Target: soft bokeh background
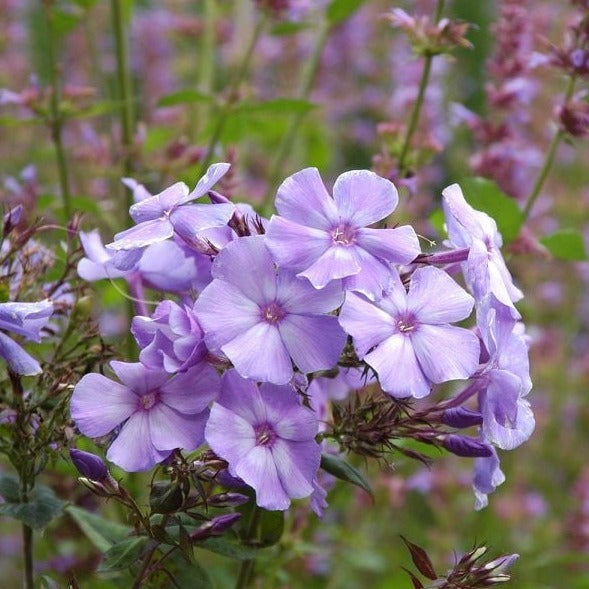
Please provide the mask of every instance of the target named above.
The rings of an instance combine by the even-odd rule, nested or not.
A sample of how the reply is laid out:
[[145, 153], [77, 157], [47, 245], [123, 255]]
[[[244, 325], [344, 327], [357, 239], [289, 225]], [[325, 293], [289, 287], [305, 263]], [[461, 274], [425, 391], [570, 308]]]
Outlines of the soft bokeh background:
[[[64, 223], [59, 176], [49, 125], [49, 90], [56, 75], [61, 87], [61, 130], [73, 207], [84, 213], [83, 228], [99, 227], [105, 240], [127, 225], [122, 175], [131, 175], [155, 192], [180, 179], [193, 186], [206, 158], [235, 164], [222, 192], [264, 208], [283, 177], [306, 166], [317, 166], [331, 180], [344, 170], [370, 167], [398, 181], [391, 157], [416, 97], [423, 60], [412, 54], [406, 36], [381, 17], [393, 8], [391, 1], [369, 0], [329, 34], [307, 98], [300, 88], [322, 30], [322, 0], [292, 1], [281, 18], [262, 18], [259, 4], [248, 0], [126, 1], [134, 121], [131, 145], [124, 146], [110, 2], [74, 1], [0, 0], [0, 111], [0, 200], [4, 206], [24, 202], [30, 220], [40, 215]], [[494, 553], [520, 553], [510, 586], [516, 589], [589, 588], [589, 264], [552, 258], [537, 239], [562, 228], [577, 230], [589, 241], [589, 151], [581, 136], [560, 144], [552, 170], [524, 230], [506, 252], [515, 280], [527, 296], [520, 306], [530, 336], [534, 389], [530, 398], [538, 422], [531, 441], [500, 458], [508, 480], [491, 496], [488, 508], [476, 513], [471, 488], [471, 463], [464, 458], [436, 456], [431, 470], [397, 456], [385, 475], [368, 465], [377, 495], [374, 504], [361, 492], [339, 484], [329, 493], [330, 508], [322, 522], [295, 510], [290, 516], [287, 539], [267, 565], [276, 569], [272, 586], [393, 589], [412, 586], [401, 566], [411, 566], [399, 533], [426, 548], [439, 569], [451, 566], [456, 553], [484, 541]], [[523, 203], [544, 160], [566, 84], [561, 72], [544, 64], [548, 40], [561, 47], [569, 25], [586, 8], [564, 0], [473, 1], [456, 0], [445, 3], [443, 14], [475, 23], [467, 37], [474, 45], [435, 59], [416, 138], [420, 156], [410, 163], [416, 176], [402, 179], [402, 217], [415, 220], [422, 235], [441, 240], [429, 218], [438, 205], [442, 187], [475, 174], [492, 178], [507, 194]], [[37, 539], [39, 566], [63, 584], [69, 570], [75, 570], [82, 587], [105, 588], [122, 586], [116, 581], [91, 577], [97, 556], [71, 521], [64, 516]], [[20, 543], [17, 526], [0, 519], [0, 577], [5, 587], [18, 586]], [[127, 308], [116, 287], [97, 284], [101, 327], [115, 337], [125, 326]], [[62, 458], [44, 478], [62, 495], [98, 510], [97, 501], [78, 487], [72, 467]], [[232, 562], [202, 554], [220, 588], [236, 571]], [[409, 14], [433, 15], [435, 1], [398, 2]], [[257, 25], [260, 34], [246, 70], [239, 71]], [[279, 148], [294, 121], [294, 140], [281, 162]], [[54, 44], [49, 41], [45, 4], [53, 11]], [[121, 516], [113, 504], [100, 507], [113, 518]], [[232, 100], [231, 112], [219, 124], [227, 98]], [[135, 474], [131, 483], [138, 490], [145, 481]], [[492, 134], [473, 115], [495, 126]], [[59, 66], [53, 73], [51, 53]]]

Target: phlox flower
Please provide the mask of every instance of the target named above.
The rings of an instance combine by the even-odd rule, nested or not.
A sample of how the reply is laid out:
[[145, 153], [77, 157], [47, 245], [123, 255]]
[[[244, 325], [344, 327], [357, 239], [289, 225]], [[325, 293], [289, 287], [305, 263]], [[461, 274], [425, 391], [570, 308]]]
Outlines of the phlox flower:
[[337, 362], [345, 343], [346, 337], [335, 316], [326, 314], [340, 306], [343, 296], [340, 285], [335, 282], [321, 291], [315, 290], [308, 282], [297, 278], [293, 273], [274, 266], [263, 236], [242, 237], [230, 243], [217, 255], [212, 268], [213, 280], [200, 295], [194, 307], [197, 318], [205, 333], [205, 342], [211, 351], [222, 351], [230, 360], [239, 374], [245, 378], [285, 385], [293, 376], [293, 361], [301, 372], [306, 373], [332, 368]]
[[396, 397], [423, 397], [429, 394], [431, 384], [470, 377], [478, 366], [480, 348], [478, 339], [472, 331], [449, 324], [469, 317], [473, 305], [473, 298], [467, 293], [443, 271], [433, 267], [418, 268], [413, 274], [407, 293], [398, 275], [393, 273], [391, 290], [380, 301], [372, 302], [360, 295], [348, 291], [339, 318], [341, 325], [352, 336], [357, 355], [377, 372], [382, 389]]
[[233, 204], [188, 204], [192, 201], [205, 195], [211, 188], [228, 170], [230, 165], [226, 163], [218, 163], [210, 166], [205, 174], [199, 181], [191, 193], [184, 182], [177, 182], [156, 195], [140, 200], [130, 207], [129, 213], [137, 225], [116, 235], [115, 241], [107, 246], [114, 251], [142, 249], [149, 245], [166, 240], [176, 234], [188, 244], [194, 243], [198, 233], [206, 229], [225, 225], [231, 217], [235, 208]]
[[[26, 339], [38, 342], [41, 340], [40, 330], [46, 326], [53, 312], [53, 304], [48, 300], [37, 302], [8, 302], [0, 304], [0, 330], [6, 330], [25, 337]], [[6, 362], [13, 372], [23, 375], [34, 375], [42, 371], [38, 361], [31, 356], [17, 343], [0, 331], [0, 355]]]
[[487, 506], [488, 502], [488, 494], [492, 493], [495, 489], [505, 481], [505, 476], [500, 467], [500, 463], [499, 458], [494, 448], [490, 446], [491, 450], [491, 455], [487, 457], [481, 457], [475, 458], [474, 464], [473, 489], [475, 496], [475, 509], [479, 510]]
[[462, 266], [468, 286], [472, 291], [477, 301], [482, 300], [489, 292], [493, 293], [500, 302], [510, 307], [515, 317], [520, 317], [513, 304], [522, 298], [523, 294], [514, 284], [501, 253], [502, 239], [494, 219], [483, 212], [473, 209], [466, 201], [459, 185], [453, 184], [443, 190], [443, 206], [450, 243], [457, 248], [470, 248], [467, 260]]
[[235, 477], [239, 477], [256, 491], [256, 501], [259, 506], [269, 510], [287, 510], [291, 500], [309, 496], [314, 492], [313, 481], [320, 466], [320, 448], [315, 439], [318, 429], [318, 422], [314, 413], [302, 405], [296, 392], [289, 386], [278, 386], [266, 383], [259, 386], [254, 382], [241, 378], [236, 371], [229, 371], [223, 376], [221, 393], [211, 409], [211, 414], [205, 430], [206, 441], [215, 453], [228, 462], [229, 473]]
[[106, 455], [108, 459], [127, 471], [141, 471], [149, 469], [166, 458], [172, 450], [179, 448], [192, 451], [204, 442], [204, 427], [209, 415], [208, 405], [217, 396], [220, 386], [220, 378], [211, 366], [201, 363], [172, 378], [164, 370], [151, 370], [139, 363], [129, 363], [113, 361], [111, 367], [121, 383], [112, 380], [100, 374], [87, 374], [76, 384], [71, 400], [71, 415], [80, 431], [90, 437], [101, 437], [117, 429], [118, 433], [110, 446]]
[[387, 229], [376, 229], [367, 227], [385, 218], [396, 208], [398, 201], [397, 190], [391, 182], [367, 170], [349, 171], [339, 176], [333, 187], [333, 198], [329, 195], [316, 168], [307, 168], [287, 178], [278, 189], [276, 206], [279, 216], [272, 216], [267, 233], [267, 245], [278, 266], [296, 271], [298, 276], [307, 278], [318, 290], [335, 280], [342, 279], [344, 288], [361, 292], [370, 298], [379, 298], [389, 285], [390, 263], [403, 264], [411, 262], [420, 252], [418, 240], [414, 230], [409, 226]]

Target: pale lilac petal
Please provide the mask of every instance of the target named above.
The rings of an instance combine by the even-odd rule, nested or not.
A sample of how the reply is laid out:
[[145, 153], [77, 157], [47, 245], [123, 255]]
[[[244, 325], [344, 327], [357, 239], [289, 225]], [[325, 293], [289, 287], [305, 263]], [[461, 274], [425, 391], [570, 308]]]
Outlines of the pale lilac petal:
[[255, 433], [252, 425], [245, 419], [230, 409], [214, 402], [205, 430], [205, 438], [212, 450], [220, 457], [228, 462], [230, 473], [235, 476], [235, 466], [256, 446]]
[[109, 448], [106, 455], [107, 459], [129, 472], [143, 471], [148, 470], [166, 458], [171, 450], [160, 451], [155, 448], [151, 440], [148, 412], [140, 411], [133, 414], [121, 429], [119, 434]]
[[175, 410], [163, 403], [159, 403], [148, 411], [149, 425], [151, 440], [156, 449], [162, 451], [168, 451], [179, 448], [189, 451], [194, 450], [204, 442], [204, 430], [209, 414], [208, 409], [194, 415], [185, 415]]
[[228, 171], [230, 167], [229, 163], [220, 162], [209, 166], [205, 174], [200, 179], [192, 192], [179, 201], [182, 203], [197, 199], [206, 194]]
[[206, 229], [225, 226], [233, 214], [235, 209], [234, 205], [230, 204], [196, 204], [192, 205], [185, 205], [175, 208], [169, 216], [170, 221], [176, 234], [188, 244], [192, 245], [199, 242], [199, 233]]
[[381, 258], [389, 262], [399, 264], [407, 264], [413, 261], [420, 252], [419, 242], [414, 229], [410, 226], [402, 226], [397, 228], [381, 229], [360, 228], [356, 234], [356, 244], [374, 256]]
[[443, 200], [443, 206], [448, 234], [453, 245], [458, 248], [467, 247], [471, 244], [472, 237], [482, 238], [483, 236], [479, 221], [476, 212], [466, 201], [462, 192], [461, 187], [457, 184], [453, 184], [442, 190]]
[[474, 299], [462, 288], [444, 271], [430, 266], [416, 269], [412, 277], [408, 297], [408, 309], [413, 312], [420, 322], [431, 324], [442, 324], [456, 322], [467, 318], [470, 314], [474, 305]]
[[200, 324], [205, 332], [205, 341], [210, 350], [218, 351], [223, 345], [260, 322], [260, 309], [257, 304], [245, 297], [243, 293], [237, 287], [220, 280], [215, 280], [201, 293], [194, 306], [194, 311]]
[[339, 214], [333, 200], [327, 191], [316, 168], [306, 168], [285, 179], [278, 189], [275, 205], [280, 215], [297, 223], [328, 231], [339, 219]]
[[499, 367], [516, 375], [521, 380], [521, 395], [523, 396], [529, 393], [532, 387], [528, 353], [528, 349], [523, 337], [513, 334], [510, 337], [499, 350], [498, 359]]
[[259, 424], [268, 421], [266, 406], [262, 399], [260, 392], [257, 386], [253, 381], [247, 380], [241, 377], [236, 370], [229, 370], [223, 375], [222, 382], [222, 391], [217, 403], [222, 405], [228, 408], [251, 424]]
[[212, 269], [213, 277], [235, 285], [250, 299], [259, 304], [268, 303], [276, 297], [276, 271], [270, 253], [266, 247], [264, 236], [253, 236], [241, 238], [229, 244], [217, 255]]
[[53, 304], [48, 300], [36, 302], [12, 302], [0, 303], [0, 329], [5, 329], [23, 336], [38, 343], [41, 339], [40, 330], [46, 326], [53, 312]]
[[235, 474], [256, 490], [256, 501], [259, 506], [268, 510], [286, 510], [290, 505], [290, 498], [286, 493], [280, 481], [271, 451], [265, 447], [260, 446], [256, 446], [238, 463], [235, 469]]
[[100, 237], [99, 231], [95, 229], [89, 232], [79, 231], [79, 238], [87, 258], [93, 262], [100, 264], [104, 264], [110, 261], [111, 256], [106, 250]]
[[346, 335], [338, 323], [337, 317], [328, 315], [316, 316], [308, 316], [291, 314], [278, 324], [278, 330], [286, 348], [300, 371], [306, 373], [329, 369], [336, 365], [346, 341]]
[[277, 283], [278, 301], [281, 306], [287, 313], [304, 314], [317, 314], [328, 313], [339, 307], [343, 301], [344, 295], [340, 281], [333, 281], [320, 290], [314, 288], [306, 279], [298, 278], [288, 271], [284, 270], [278, 274]]
[[12, 372], [25, 376], [40, 374], [42, 370], [39, 362], [26, 352], [22, 347], [0, 331], [0, 355], [6, 362]]
[[215, 369], [207, 364], [201, 362], [183, 373], [178, 374], [160, 388], [160, 401], [184, 414], [196, 414], [202, 412], [218, 395], [220, 391], [220, 378]]
[[77, 269], [78, 275], [84, 280], [91, 282], [104, 279], [116, 279], [124, 276], [129, 272], [126, 270], [121, 270], [115, 267], [113, 263], [110, 260], [106, 263], [96, 263], [87, 258], [83, 258], [78, 262]]
[[132, 205], [129, 210], [129, 214], [136, 223], [141, 223], [152, 220], [158, 219], [163, 217], [166, 210], [162, 205], [157, 195], [155, 196], [151, 196]]
[[493, 452], [490, 457], [476, 458], [474, 462], [474, 466], [473, 489], [476, 497], [475, 508], [477, 510], [484, 508], [488, 503], [487, 495], [492, 492], [505, 481], [505, 476], [501, 470], [500, 466], [499, 459], [494, 448], [491, 447]]
[[411, 341], [422, 370], [433, 383], [440, 383], [452, 380], [469, 378], [478, 367], [480, 352], [480, 346], [478, 337], [470, 331], [462, 328], [448, 325], [433, 325], [421, 324], [412, 334]]
[[334, 199], [342, 219], [350, 222], [357, 227], [363, 227], [376, 222], [388, 216], [396, 207], [398, 203], [398, 193], [393, 183], [368, 170], [354, 170], [341, 174], [336, 181], [333, 188]]
[[222, 346], [221, 349], [230, 360], [239, 374], [245, 378], [278, 384], [286, 384], [292, 378], [293, 372], [290, 358], [277, 328], [267, 323], [259, 323]]
[[356, 253], [361, 269], [357, 274], [345, 277], [342, 281], [345, 290], [358, 292], [363, 294], [371, 300], [376, 300], [381, 299], [383, 293], [390, 290], [397, 271], [390, 266], [385, 262], [381, 261], [366, 251], [358, 248]]
[[289, 497], [296, 499], [306, 497], [312, 494], [313, 490], [312, 482], [317, 474], [320, 463], [320, 447], [315, 441], [301, 442], [287, 442], [277, 438], [271, 449], [272, 456], [283, 488]]
[[266, 234], [266, 244], [277, 264], [286, 267], [299, 271], [309, 267], [332, 246], [333, 240], [328, 232], [323, 230], [305, 226], [278, 216], [272, 216]]
[[517, 302], [523, 298], [523, 292], [513, 284], [513, 280], [499, 249], [493, 248], [489, 255], [489, 264], [488, 268], [490, 285], [493, 292], [501, 293], [505, 291], [507, 295], [502, 298], [512, 302]]
[[84, 376], [76, 385], [70, 403], [70, 409], [72, 417], [80, 431], [90, 437], [97, 437], [105, 435], [131, 416], [137, 409], [139, 402], [139, 397], [130, 389], [99, 374], [92, 373]]
[[348, 291], [339, 316], [339, 321], [345, 331], [353, 337], [354, 346], [360, 358], [364, 357], [372, 348], [396, 332], [394, 321], [390, 315], [361, 296]]
[[157, 389], [167, 381], [170, 376], [162, 370], [151, 370], [147, 368], [140, 363], [130, 363], [118, 361], [112, 361], [110, 365], [112, 369], [123, 384], [136, 393], [141, 395]]
[[150, 245], [171, 238], [174, 232], [173, 226], [165, 216], [157, 219], [144, 222], [115, 235], [115, 241], [107, 245], [109, 248], [116, 251], [143, 248]]
[[[177, 206], [184, 202], [189, 192], [188, 186], [183, 182], [178, 182], [165, 189], [154, 197], [159, 201], [161, 208], [165, 211], [170, 211]], [[137, 210], [147, 202], [143, 201], [133, 207]]]
[[363, 358], [377, 372], [382, 389], [396, 397], [405, 397], [412, 396], [418, 398], [426, 397], [430, 392], [430, 385], [417, 360], [410, 338], [400, 334], [396, 334], [386, 340]]
[[132, 178], [128, 177], [122, 177], [121, 182], [132, 192], [134, 202], [137, 203], [153, 196], [144, 186]]
[[136, 265], [140, 260], [145, 250], [145, 248], [115, 251], [110, 245], [106, 247], [113, 253], [111, 260], [113, 266], [118, 270], [126, 272], [134, 269]]
[[356, 274], [360, 272], [361, 268], [355, 246], [348, 247], [335, 245], [331, 247], [308, 268], [297, 275], [308, 278], [315, 288], [320, 289], [324, 288], [330, 281], [342, 278]]

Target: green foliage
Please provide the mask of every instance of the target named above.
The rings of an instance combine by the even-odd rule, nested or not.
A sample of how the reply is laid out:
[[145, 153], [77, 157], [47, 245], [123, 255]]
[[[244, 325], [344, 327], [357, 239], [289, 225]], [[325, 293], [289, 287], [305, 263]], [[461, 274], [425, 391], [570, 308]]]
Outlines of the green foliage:
[[131, 537], [118, 542], [109, 548], [104, 554], [104, 559], [98, 569], [98, 572], [111, 572], [120, 571], [126, 569], [137, 561], [149, 544], [156, 541], [151, 541], [146, 537]]
[[366, 0], [334, 0], [327, 6], [326, 14], [328, 22], [333, 26], [342, 22], [351, 16]]
[[563, 229], [540, 238], [540, 241], [555, 258], [568, 261], [582, 261], [587, 260], [587, 254], [584, 242], [583, 237], [579, 232], [571, 229]]
[[131, 528], [104, 518], [101, 516], [70, 504], [65, 510], [74, 520], [86, 536], [99, 551], [103, 553], [110, 549], [114, 545], [126, 538], [132, 532]]
[[322, 454], [321, 459], [321, 468], [332, 475], [339, 479], [350, 483], [360, 487], [365, 490], [371, 497], [373, 494], [371, 487], [364, 477], [354, 466], [335, 456], [327, 454]]

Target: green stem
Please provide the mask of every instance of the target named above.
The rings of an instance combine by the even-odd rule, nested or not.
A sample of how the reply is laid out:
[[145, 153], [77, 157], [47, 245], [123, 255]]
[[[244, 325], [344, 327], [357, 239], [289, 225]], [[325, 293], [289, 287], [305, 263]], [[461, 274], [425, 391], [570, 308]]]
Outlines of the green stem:
[[238, 96], [238, 91], [241, 84], [247, 73], [251, 59], [258, 41], [265, 26], [267, 18], [262, 14], [257, 23], [244, 56], [229, 86], [226, 100], [217, 116], [216, 124], [211, 137], [201, 166], [200, 175], [204, 174], [211, 161], [215, 149], [223, 131], [228, 117]]
[[[132, 86], [130, 73], [128, 65], [128, 47], [125, 22], [123, 11], [123, 0], [111, 0], [111, 6], [112, 24], [115, 42], [117, 81], [121, 103], [120, 113], [121, 135], [123, 150], [123, 169], [125, 177], [132, 172], [133, 166], [134, 109], [133, 105]], [[129, 207], [133, 204], [132, 193], [129, 189], [125, 188], [125, 198], [123, 202], [123, 218], [127, 219]]]
[[[272, 199], [274, 195], [274, 190], [282, 172], [282, 169], [286, 160], [291, 153], [293, 144], [300, 127], [300, 124], [305, 114], [304, 112], [297, 112], [292, 117], [288, 128], [278, 148], [277, 154], [269, 174], [269, 183], [267, 192], [265, 196], [262, 209], [264, 215], [270, 214], [272, 207]], [[313, 84], [318, 71], [322, 54], [328, 39], [331, 28], [329, 24], [325, 23], [322, 27], [318, 35], [310, 58], [306, 65], [302, 75], [300, 87], [298, 93], [298, 98], [302, 100], [307, 100], [313, 87]]]
[[[526, 201], [523, 211], [523, 223], [527, 220], [536, 201], [553, 164], [554, 159], [559, 145], [566, 133], [562, 128], [559, 128], [553, 137], [550, 144], [542, 167], [531, 191]], [[576, 77], [570, 77], [568, 83], [565, 95], [564, 105], [571, 99], [574, 92]]]
[[[33, 532], [32, 528], [24, 523], [22, 523], [23, 550], [24, 556], [24, 572], [23, 585], [24, 589], [34, 589], [33, 544]], [[19, 473], [21, 486], [20, 493], [20, 499], [23, 504], [28, 502], [28, 488], [24, 473]]]
[[[255, 560], [244, 560], [241, 565], [238, 578], [234, 589], [244, 589], [247, 587], [253, 572]], [[247, 530], [246, 531], [245, 542], [251, 541], [255, 538], [262, 510], [256, 505], [251, 515]]]
[[47, 48], [50, 67], [51, 85], [51, 92], [49, 108], [49, 116], [48, 120], [52, 142], [55, 148], [60, 188], [66, 219], [70, 219], [72, 213], [71, 196], [68, 174], [67, 161], [63, 144], [62, 135], [62, 129], [63, 121], [60, 109], [60, 99], [59, 68], [57, 62], [55, 42], [56, 38], [54, 24], [54, 17], [50, 2], [44, 2], [46, 20], [48, 31], [48, 39]]
[[[418, 94], [411, 113], [407, 130], [399, 157], [398, 168], [398, 174], [401, 179], [406, 171], [406, 159], [408, 155], [412, 138], [417, 128], [422, 107], [424, 102], [425, 94], [429, 81], [432, 62], [435, 55], [429, 51], [425, 55], [423, 68], [418, 90]], [[438, 0], [434, 16], [434, 23], [439, 22], [444, 6], [444, 0]]]

